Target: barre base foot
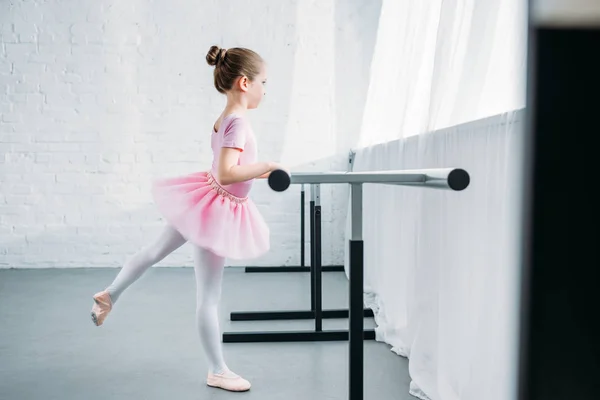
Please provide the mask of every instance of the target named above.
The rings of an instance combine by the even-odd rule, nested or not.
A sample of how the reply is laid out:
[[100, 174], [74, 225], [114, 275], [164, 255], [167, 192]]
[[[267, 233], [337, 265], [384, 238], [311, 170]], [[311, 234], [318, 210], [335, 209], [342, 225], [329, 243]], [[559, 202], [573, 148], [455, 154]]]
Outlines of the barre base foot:
[[[279, 267], [261, 267], [258, 266], [254, 267], [245, 267], [245, 272], [250, 273], [271, 273], [294, 272], [310, 272], [312, 268], [308, 267], [297, 266]], [[324, 266], [320, 268], [324, 272], [344, 272], [344, 266], [331, 265], [333, 266]]]
[[[230, 321], [256, 321], [279, 320], [300, 320], [315, 319], [316, 317], [314, 311], [306, 310], [293, 310], [289, 311], [267, 311], [245, 312], [230, 312]], [[331, 310], [324, 310], [320, 313], [323, 319], [338, 319], [349, 318], [349, 309], [333, 309]], [[363, 314], [365, 318], [370, 318], [374, 317], [373, 311], [370, 309], [364, 309]]]
[[[329, 331], [288, 331], [256, 332], [229, 332], [223, 333], [223, 343], [249, 343], [272, 342], [304, 342], [327, 341], [349, 341], [349, 330], [331, 330]], [[375, 330], [364, 330], [363, 337], [364, 340], [375, 340]]]

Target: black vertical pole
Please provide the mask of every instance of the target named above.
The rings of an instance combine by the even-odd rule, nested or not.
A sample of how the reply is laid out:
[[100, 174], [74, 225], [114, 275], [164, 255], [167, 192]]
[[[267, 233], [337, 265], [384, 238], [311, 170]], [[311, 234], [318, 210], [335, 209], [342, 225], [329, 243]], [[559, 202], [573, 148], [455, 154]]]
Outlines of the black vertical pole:
[[349, 270], [350, 278], [350, 308], [349, 323], [350, 357], [349, 361], [350, 373], [350, 400], [362, 400], [363, 396], [363, 375], [364, 363], [363, 340], [364, 321], [363, 316], [363, 284], [364, 280], [363, 271], [363, 258], [364, 256], [362, 240], [350, 240], [349, 244], [350, 254], [350, 266]]
[[305, 193], [304, 184], [302, 184], [300, 198], [300, 213], [301, 217], [300, 224], [301, 225], [300, 230], [301, 230], [300, 237], [301, 248], [300, 259], [300, 266], [305, 268]]
[[311, 200], [309, 205], [310, 217], [309, 223], [310, 225], [310, 279], [311, 289], [310, 293], [311, 297], [311, 310], [315, 312], [315, 187], [314, 183], [311, 187]]
[[322, 251], [321, 244], [322, 246], [321, 231], [321, 214], [320, 191], [320, 186], [316, 185], [315, 208], [315, 255], [314, 278], [315, 306], [315, 331], [319, 332], [322, 331]]
[[364, 335], [364, 316], [363, 311], [364, 303], [363, 299], [364, 283], [364, 256], [362, 234], [362, 184], [351, 184], [351, 211], [352, 232], [349, 244], [349, 278], [350, 282], [349, 287], [349, 400], [362, 400], [364, 395], [364, 351], [363, 347]]
[[600, 215], [600, 197], [595, 192], [600, 133], [598, 117], [600, 113], [600, 4], [597, 0], [581, 1], [543, 1], [536, 1], [536, 12], [531, 12], [527, 109], [527, 128], [525, 136], [522, 224], [522, 252], [521, 331], [519, 350], [519, 400], [571, 399], [584, 400], [600, 398], [600, 326], [598, 322], [600, 269], [598, 254]]

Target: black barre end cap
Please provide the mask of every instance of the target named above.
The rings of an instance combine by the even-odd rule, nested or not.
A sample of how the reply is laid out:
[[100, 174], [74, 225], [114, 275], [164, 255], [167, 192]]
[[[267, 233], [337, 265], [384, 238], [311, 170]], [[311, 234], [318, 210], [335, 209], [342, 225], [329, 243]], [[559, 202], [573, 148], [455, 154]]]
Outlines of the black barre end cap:
[[453, 169], [448, 176], [448, 184], [451, 189], [457, 191], [461, 191], [465, 189], [469, 186], [470, 182], [470, 177], [467, 171], [460, 169]]
[[268, 181], [269, 186], [275, 191], [280, 192], [287, 190], [291, 182], [291, 178], [289, 174], [283, 170], [279, 169], [273, 171], [269, 174]]

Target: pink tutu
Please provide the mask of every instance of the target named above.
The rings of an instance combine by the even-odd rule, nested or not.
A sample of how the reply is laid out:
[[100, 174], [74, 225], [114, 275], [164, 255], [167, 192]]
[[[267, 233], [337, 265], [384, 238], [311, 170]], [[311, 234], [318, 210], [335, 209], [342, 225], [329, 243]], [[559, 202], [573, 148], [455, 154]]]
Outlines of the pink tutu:
[[231, 259], [245, 259], [254, 258], [262, 255], [268, 251], [270, 246], [269, 235], [269, 229], [263, 218], [253, 202], [248, 198], [241, 198], [234, 196], [219, 185], [210, 172], [199, 172], [178, 177], [166, 178], [155, 181], [152, 192], [154, 199], [159, 211], [171, 226], [178, 230], [188, 241], [200, 247], [210, 250], [216, 254]]

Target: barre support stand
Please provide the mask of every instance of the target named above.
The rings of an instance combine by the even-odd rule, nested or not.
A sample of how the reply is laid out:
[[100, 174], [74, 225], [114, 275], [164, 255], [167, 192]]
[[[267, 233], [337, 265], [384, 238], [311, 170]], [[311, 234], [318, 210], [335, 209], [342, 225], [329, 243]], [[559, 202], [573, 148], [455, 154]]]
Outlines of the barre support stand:
[[[321, 259], [322, 253], [320, 184], [311, 184], [310, 218], [311, 264], [310, 268], [311, 296], [311, 310], [295, 310], [240, 312], [230, 312], [230, 321], [255, 321], [278, 320], [300, 320], [315, 319], [315, 331], [291, 331], [227, 332], [223, 333], [223, 341], [229, 343], [251, 342], [314, 341], [348, 340], [347, 331], [329, 331], [323, 332], [322, 325], [322, 319], [340, 319], [349, 318], [349, 309], [331, 309], [323, 310], [322, 301], [322, 275], [323, 269]], [[362, 318], [374, 317], [373, 310], [363, 308]], [[367, 339], [374, 340], [375, 336], [373, 329], [365, 332]]]
[[[300, 197], [300, 252], [300, 266], [281, 266], [277, 267], [257, 266], [251, 266], [245, 267], [245, 272], [250, 273], [279, 273], [283, 272], [287, 273], [298, 272], [311, 272], [311, 266], [306, 266], [305, 259], [305, 248], [306, 244], [305, 235], [305, 185], [302, 183]], [[322, 272], [344, 272], [344, 265], [326, 265], [328, 266], [322, 266]], [[310, 216], [310, 229], [313, 230], [314, 218], [314, 211], [311, 207]], [[279, 313], [272, 314], [269, 313], [264, 316], [268, 319], [281, 319], [276, 317]], [[309, 319], [313, 317], [309, 315], [302, 318], [291, 318], [294, 319]], [[314, 265], [312, 259], [313, 251], [311, 247], [311, 265]], [[314, 206], [314, 200], [311, 200], [310, 206]], [[276, 318], [269, 318], [270, 315]], [[312, 238], [309, 242], [313, 243]], [[342, 317], [333, 317], [336, 318], [344, 318]], [[290, 318], [282, 318], [286, 320]]]

